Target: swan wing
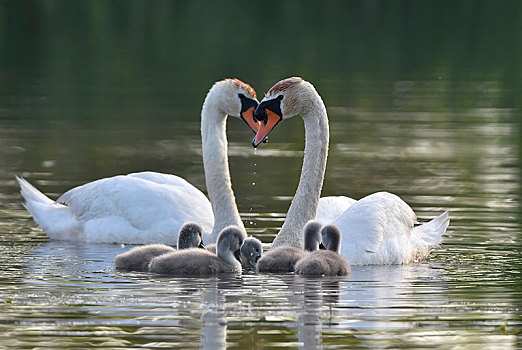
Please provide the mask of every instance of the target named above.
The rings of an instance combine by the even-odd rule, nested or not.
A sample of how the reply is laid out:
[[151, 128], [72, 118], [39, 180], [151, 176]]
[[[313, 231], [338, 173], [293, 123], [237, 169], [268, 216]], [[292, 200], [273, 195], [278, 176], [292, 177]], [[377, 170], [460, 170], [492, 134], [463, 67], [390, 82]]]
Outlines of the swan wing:
[[[137, 243], [160, 242], [170, 244], [175, 240], [182, 224], [187, 221], [196, 221], [201, 224], [205, 232], [210, 232], [212, 228], [214, 219], [210, 202], [203, 193], [185, 180], [177, 176], [155, 173], [140, 173], [128, 175], [122, 175], [95, 181], [75, 188], [63, 194], [56, 202], [67, 205], [71, 213], [77, 220], [86, 224], [84, 231], [87, 241], [103, 241], [112, 240], [116, 242]], [[103, 237], [104, 231], [113, 236], [123, 235], [123, 230], [127, 230], [129, 235], [134, 237]], [[89, 237], [89, 227], [96, 232], [91, 232]], [[103, 236], [97, 238], [93, 236]]]
[[178, 176], [170, 174], [158, 173], [156, 172], [146, 171], [142, 172], [133, 173], [126, 175], [128, 177], [141, 179], [155, 183], [161, 185], [166, 185], [178, 187], [186, 187], [190, 186], [195, 187], [184, 179]]
[[397, 196], [387, 192], [378, 192], [365, 197], [356, 202], [334, 221], [342, 233], [342, 241], [341, 254], [352, 264], [358, 265], [371, 264], [384, 264], [403, 263], [406, 256], [411, 256], [410, 252], [411, 248], [410, 237], [416, 217], [412, 209], [401, 199]]
[[412, 245], [414, 245], [414, 250], [415, 258], [423, 258], [427, 256], [432, 249], [440, 247], [442, 241], [442, 237], [448, 227], [450, 222], [449, 211], [445, 211], [444, 213], [426, 223], [414, 228], [412, 234]]
[[344, 196], [329, 196], [320, 198], [318, 205], [317, 213], [315, 219], [317, 221], [324, 225], [332, 222], [349, 208], [357, 200]]

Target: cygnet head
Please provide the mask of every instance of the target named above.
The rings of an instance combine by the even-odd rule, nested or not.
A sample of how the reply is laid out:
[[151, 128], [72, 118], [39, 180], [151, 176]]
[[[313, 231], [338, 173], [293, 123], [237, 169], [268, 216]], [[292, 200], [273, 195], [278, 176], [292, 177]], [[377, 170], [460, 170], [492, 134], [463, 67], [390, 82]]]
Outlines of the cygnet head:
[[238, 227], [233, 225], [225, 228], [221, 231], [217, 239], [217, 255], [229, 263], [234, 264], [234, 260], [240, 261], [240, 249], [243, 244], [244, 240], [246, 239], [246, 235], [244, 231]]
[[193, 248], [204, 248], [202, 237], [202, 233], [203, 229], [200, 225], [194, 222], [186, 222], [181, 228], [178, 237], [178, 241], [177, 246], [178, 250]]
[[262, 257], [262, 244], [260, 240], [254, 237], [249, 237], [245, 239], [245, 240], [241, 248], [240, 260], [243, 267], [247, 269], [254, 269], [258, 260]]
[[278, 82], [270, 89], [257, 107], [254, 114], [254, 121], [260, 122], [259, 128], [253, 141], [253, 146], [256, 147], [267, 138], [268, 135], [277, 124], [283, 120], [299, 115], [303, 116], [312, 108], [312, 104], [318, 101], [322, 101], [312, 84], [298, 77], [291, 77]]
[[322, 225], [318, 221], [310, 220], [306, 225], [304, 229], [304, 249], [308, 251], [313, 251], [317, 250], [321, 248], [321, 236], [320, 231]]
[[[257, 97], [255, 90], [248, 84], [245, 83], [238, 79], [225, 79], [214, 84], [210, 90], [205, 104], [217, 102], [217, 107], [225, 114], [236, 117], [239, 117], [248, 124], [255, 134], [259, 128], [259, 123], [254, 120], [254, 112], [259, 103]], [[213, 98], [208, 98], [212, 95]]]
[[335, 252], [340, 253], [341, 243], [341, 239], [342, 237], [340, 231], [336, 225], [330, 224], [331, 225], [326, 225], [322, 228], [321, 233], [322, 242], [326, 249]]

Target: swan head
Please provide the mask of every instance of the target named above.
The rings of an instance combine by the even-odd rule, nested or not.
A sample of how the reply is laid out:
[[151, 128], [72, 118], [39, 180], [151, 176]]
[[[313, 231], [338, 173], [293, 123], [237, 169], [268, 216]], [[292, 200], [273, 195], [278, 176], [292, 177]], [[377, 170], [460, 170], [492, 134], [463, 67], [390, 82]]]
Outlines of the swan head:
[[262, 244], [260, 240], [254, 237], [249, 237], [245, 239], [245, 240], [241, 248], [240, 260], [243, 267], [247, 269], [254, 269], [256, 265], [258, 260], [262, 257]]
[[309, 83], [298, 77], [292, 77], [280, 81], [273, 86], [266, 94], [255, 110], [254, 117], [254, 121], [259, 123], [255, 138], [253, 140], [253, 146], [256, 147], [262, 142], [266, 140], [269, 133], [283, 120], [299, 115], [304, 115], [311, 107], [318, 95], [313, 86]]
[[217, 245], [216, 249], [217, 255], [229, 263], [236, 264], [240, 259], [240, 250], [246, 238], [245, 232], [238, 227], [233, 225], [231, 225], [223, 229], [220, 233], [217, 239]]
[[341, 243], [341, 239], [342, 237], [340, 231], [336, 225], [330, 224], [331, 225], [326, 225], [322, 228], [321, 233], [322, 242], [327, 250], [336, 251], [334, 252], [340, 253]]
[[320, 230], [322, 225], [318, 221], [310, 220], [306, 225], [304, 229], [304, 249], [308, 251], [314, 251], [319, 249], [323, 249], [322, 247]]
[[177, 246], [178, 250], [186, 249], [191, 248], [204, 248], [202, 236], [203, 229], [200, 225], [194, 222], [186, 222], [181, 228], [178, 237], [178, 241]]
[[209, 93], [215, 95], [215, 101], [218, 101], [220, 108], [224, 114], [240, 118], [256, 133], [259, 128], [259, 123], [254, 118], [254, 113], [259, 103], [257, 97], [255, 90], [248, 84], [238, 79], [225, 79], [214, 84]]

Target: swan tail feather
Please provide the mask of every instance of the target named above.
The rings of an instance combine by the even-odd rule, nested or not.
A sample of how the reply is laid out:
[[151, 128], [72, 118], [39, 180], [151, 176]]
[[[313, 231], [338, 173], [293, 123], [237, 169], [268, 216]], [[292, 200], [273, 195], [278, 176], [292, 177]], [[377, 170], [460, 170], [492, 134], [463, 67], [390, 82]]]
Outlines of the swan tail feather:
[[22, 196], [27, 203], [34, 203], [49, 204], [53, 203], [53, 201], [33, 186], [26, 180], [20, 177], [16, 176], [16, 179], [20, 187]]
[[71, 240], [77, 234], [81, 232], [81, 225], [72, 214], [67, 206], [58, 203], [52, 200], [33, 186], [26, 180], [17, 176], [16, 179], [20, 187], [21, 194], [24, 199], [24, 207], [26, 208], [40, 228], [52, 239], [58, 239]]
[[420, 239], [429, 250], [440, 247], [442, 241], [442, 237], [450, 223], [449, 211], [445, 211], [444, 213], [424, 224], [414, 228], [413, 233], [416, 238]]

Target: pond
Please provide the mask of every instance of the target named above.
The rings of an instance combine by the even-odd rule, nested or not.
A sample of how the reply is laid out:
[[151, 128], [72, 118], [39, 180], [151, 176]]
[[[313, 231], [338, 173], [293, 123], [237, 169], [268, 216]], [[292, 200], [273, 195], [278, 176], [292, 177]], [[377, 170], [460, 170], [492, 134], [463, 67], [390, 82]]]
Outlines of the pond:
[[[286, 19], [284, 34], [264, 26], [252, 13], [256, 11], [266, 18], [267, 10], [254, 5], [211, 5], [212, 15], [200, 15], [202, 3], [133, 3], [120, 13], [116, 2], [80, 2], [68, 9], [62, 2], [1, 2], [0, 13], [11, 36], [0, 32], [0, 137], [0, 324], [2, 348], [277, 348], [520, 348], [522, 343], [522, 226], [521, 183], [522, 175], [521, 54], [522, 14], [518, 1], [510, 11], [475, 5], [456, 5], [451, 15], [429, 0], [423, 5], [387, 5], [377, 1], [303, 9], [293, 14], [290, 5], [274, 4], [276, 20]], [[72, 187], [107, 176], [146, 170], [177, 174], [205, 192], [198, 114], [204, 97], [214, 80], [236, 76], [255, 86], [260, 97], [279, 79], [298, 74], [314, 84], [326, 103], [330, 121], [330, 148], [323, 195], [346, 195], [357, 199], [382, 189], [397, 194], [413, 208], [422, 223], [449, 209], [451, 222], [441, 245], [427, 259], [406, 265], [378, 266], [354, 266], [348, 277], [307, 279], [288, 274], [248, 274], [210, 278], [167, 278], [146, 274], [114, 271], [113, 258], [131, 246], [50, 241], [25, 211], [14, 176], [20, 174], [53, 199]], [[270, 134], [269, 142], [254, 152], [251, 132], [237, 118], [228, 118], [230, 172], [239, 210], [248, 232], [262, 240], [266, 250], [280, 228], [298, 182], [304, 147], [304, 127], [300, 117], [285, 121]], [[276, 50], [252, 55], [250, 63], [234, 55], [246, 51], [249, 34], [259, 36], [259, 46]], [[286, 41], [290, 55], [281, 41], [302, 32], [312, 41]], [[228, 12], [239, 20], [222, 30]], [[313, 17], [318, 27], [309, 28], [300, 24]], [[431, 19], [444, 14], [444, 21], [436, 23]], [[239, 30], [252, 24], [252, 33]]]

